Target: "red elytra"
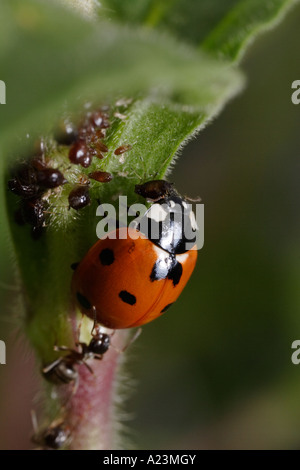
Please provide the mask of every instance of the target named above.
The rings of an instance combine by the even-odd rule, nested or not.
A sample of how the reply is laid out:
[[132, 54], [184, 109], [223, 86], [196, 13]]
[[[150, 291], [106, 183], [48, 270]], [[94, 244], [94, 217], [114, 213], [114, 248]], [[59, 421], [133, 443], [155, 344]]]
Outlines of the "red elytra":
[[[121, 227], [114, 232], [115, 238], [101, 239], [94, 244], [76, 268], [72, 281], [72, 292], [75, 300], [81, 312], [100, 324], [113, 329], [120, 329], [140, 326], [154, 320], [162, 314], [176, 301], [189, 279], [195, 267], [197, 256], [197, 250], [191, 250], [179, 255], [172, 255], [157, 246], [139, 231]], [[176, 264], [176, 269], [171, 268]]]

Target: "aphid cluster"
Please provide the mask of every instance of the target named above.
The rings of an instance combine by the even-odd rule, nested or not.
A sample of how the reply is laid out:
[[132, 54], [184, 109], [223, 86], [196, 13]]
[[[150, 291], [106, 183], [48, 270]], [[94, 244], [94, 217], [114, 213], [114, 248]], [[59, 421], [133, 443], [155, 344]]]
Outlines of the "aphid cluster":
[[88, 112], [76, 131], [73, 130], [74, 140], [69, 150], [69, 159], [71, 163], [87, 168], [91, 165], [93, 157], [103, 159], [103, 153], [108, 152], [108, 147], [103, 143], [106, 133], [106, 129], [110, 127], [109, 117], [106, 111], [102, 109], [92, 112]]
[[[91, 164], [94, 157], [102, 160], [104, 156], [109, 150], [103, 140], [105, 139], [107, 130], [111, 125], [108, 111], [109, 107], [103, 107], [97, 110], [87, 112], [77, 127], [67, 119], [61, 122], [55, 133], [55, 137], [58, 144], [69, 146], [68, 157], [71, 164], [79, 165], [87, 169]], [[111, 173], [99, 170], [90, 172], [84, 182], [80, 182], [73, 187], [68, 197], [69, 207], [74, 209], [79, 210], [89, 205], [91, 201], [89, 188], [90, 180], [91, 179], [101, 183], [107, 183], [111, 181], [113, 177]], [[131, 145], [124, 145], [115, 150], [115, 155], [119, 155], [131, 149]], [[119, 113], [114, 113], [114, 117], [121, 119], [127, 118]]]
[[47, 192], [67, 183], [63, 174], [59, 169], [50, 167], [44, 156], [44, 143], [40, 140], [38, 152], [37, 150], [38, 155], [20, 163], [13, 169], [12, 179], [8, 180], [8, 187], [10, 191], [19, 197], [19, 207], [15, 214], [15, 220], [19, 225], [28, 224], [31, 226], [31, 233], [33, 238], [37, 238], [41, 235], [45, 222], [45, 216], [48, 204], [46, 196]]
[[[58, 168], [52, 168], [46, 160], [47, 149], [44, 140], [40, 140], [35, 146], [34, 157], [20, 163], [13, 169], [12, 176], [8, 183], [8, 189], [20, 198], [20, 205], [15, 214], [15, 220], [19, 225], [27, 224], [31, 225], [31, 232], [34, 239], [39, 238], [46, 223], [46, 216], [48, 208], [49, 191], [69, 182]], [[106, 136], [106, 131], [111, 126], [107, 107], [103, 107], [97, 110], [88, 111], [77, 126], [67, 118], [63, 119], [57, 127], [54, 133], [56, 144], [68, 146], [68, 159], [70, 163], [87, 168], [91, 165], [93, 157], [103, 159], [105, 154], [109, 150], [103, 141]], [[106, 184], [111, 181], [113, 177], [111, 173], [105, 171], [97, 170], [84, 175], [80, 179], [70, 190], [68, 197], [69, 209], [81, 210], [91, 203], [89, 186], [91, 180]], [[115, 155], [120, 155], [132, 148], [129, 144], [118, 147], [114, 152]], [[114, 113], [114, 117], [123, 119], [127, 117], [118, 113]]]

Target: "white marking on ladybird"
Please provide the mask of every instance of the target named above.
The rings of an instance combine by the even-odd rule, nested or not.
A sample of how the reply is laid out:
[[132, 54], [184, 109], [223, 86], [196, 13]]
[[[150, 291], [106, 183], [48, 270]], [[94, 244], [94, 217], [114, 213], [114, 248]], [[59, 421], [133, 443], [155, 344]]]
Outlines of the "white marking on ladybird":
[[174, 208], [176, 204], [175, 203], [172, 199], [170, 202], [170, 207], [173, 208]]
[[194, 212], [192, 210], [189, 215], [190, 220], [193, 231], [199, 230], [199, 228], [196, 221]]
[[162, 249], [158, 246], [153, 243], [152, 246], [152, 247], [156, 254], [158, 258], [164, 257], [169, 254], [164, 250]]
[[187, 259], [189, 255], [187, 251], [186, 253], [178, 254], [176, 255], [176, 259], [179, 263], [184, 264]]
[[168, 214], [168, 212], [159, 204], [153, 204], [147, 213], [147, 217], [156, 221], [157, 222], [159, 222], [165, 220]]
[[188, 209], [188, 205], [189, 206], [185, 201], [182, 201], [182, 204], [185, 209]]
[[169, 269], [171, 266], [172, 262], [172, 258], [170, 254], [156, 245], [152, 244], [153, 250], [155, 251], [157, 259], [157, 261], [163, 262], [167, 265], [167, 269]]

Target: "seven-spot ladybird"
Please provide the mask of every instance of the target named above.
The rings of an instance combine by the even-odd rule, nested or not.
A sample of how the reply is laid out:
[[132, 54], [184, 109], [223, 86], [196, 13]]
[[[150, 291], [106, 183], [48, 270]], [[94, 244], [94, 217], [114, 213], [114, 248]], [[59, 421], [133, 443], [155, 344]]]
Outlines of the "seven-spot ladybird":
[[113, 232], [106, 238], [96, 242], [76, 268], [72, 280], [72, 292], [80, 311], [104, 326], [114, 329], [136, 327], [152, 321], [166, 311], [179, 296], [191, 275], [196, 263], [197, 253], [195, 246], [197, 227], [194, 214], [189, 204], [177, 193], [172, 184], [161, 179], [136, 186], [136, 193], [154, 202], [146, 212], [136, 228], [120, 228]]

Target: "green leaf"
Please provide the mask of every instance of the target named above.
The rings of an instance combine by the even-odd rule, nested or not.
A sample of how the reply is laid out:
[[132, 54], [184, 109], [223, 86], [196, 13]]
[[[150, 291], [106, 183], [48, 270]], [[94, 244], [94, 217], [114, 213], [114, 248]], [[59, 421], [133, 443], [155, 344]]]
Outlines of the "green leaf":
[[[40, 134], [48, 134], [64, 111], [78, 111], [86, 101], [114, 103], [117, 97], [128, 96], [133, 99], [125, 121], [115, 119], [106, 143], [111, 150], [101, 164], [94, 162], [85, 174], [97, 168], [112, 172], [116, 178], [108, 186], [91, 184], [93, 204], [77, 215], [68, 210], [68, 192], [83, 172], [81, 167], [69, 170], [68, 149], [55, 148], [50, 156], [63, 170], [70, 183], [63, 188], [61, 195], [50, 197], [49, 222], [45, 235], [38, 241], [31, 240], [28, 226], [20, 227], [14, 223], [15, 196], [8, 194], [9, 215], [14, 247], [26, 295], [27, 331], [44, 362], [53, 356], [52, 345], [56, 342], [67, 343], [71, 331], [65, 326], [70, 310], [70, 265], [81, 258], [95, 240], [95, 210], [98, 198], [108, 202], [118, 191], [134, 197], [133, 186], [139, 179], [153, 175], [163, 175], [181, 143], [198, 128], [219, 111], [226, 101], [240, 89], [243, 81], [240, 73], [221, 62], [179, 43], [171, 37], [139, 29], [133, 30], [121, 25], [106, 22], [92, 23], [82, 19], [57, 4], [35, 1], [5, 0], [0, 4], [1, 32], [1, 61], [3, 73], [1, 77], [7, 84], [7, 105], [1, 108], [0, 122], [2, 154], [4, 158], [26, 155], [26, 142], [22, 137], [29, 133], [32, 140]], [[125, 142], [133, 146], [127, 154], [123, 165], [112, 151]], [[21, 146], [23, 151], [13, 153], [13, 148]], [[6, 171], [4, 182], [9, 178]], [[47, 289], [51, 285], [51, 296]]]
[[100, 102], [119, 95], [142, 96], [151, 96], [158, 101], [171, 104], [189, 106], [200, 115], [203, 111], [209, 115], [240, 88], [241, 78], [237, 71], [229, 69], [226, 63], [217, 62], [205, 55], [178, 43], [168, 36], [140, 30], [133, 30], [123, 26], [104, 22], [100, 24], [88, 23], [55, 4], [50, 5], [32, 0], [25, 3], [20, 0], [4, 1], [0, 4], [0, 19], [4, 26], [1, 53], [1, 62], [2, 78], [7, 83], [7, 104], [0, 116], [1, 137], [9, 142], [16, 141], [15, 137], [30, 132], [37, 134], [48, 130], [58, 116], [64, 103], [68, 103], [68, 108], [79, 109], [83, 100], [96, 99]]
[[117, 19], [121, 22], [126, 22], [133, 25], [142, 24], [150, 28], [154, 28], [164, 30], [169, 32], [183, 40], [197, 45], [201, 43], [206, 37], [238, 2], [238, 0], [168, 0], [164, 1], [156, 0], [129, 0], [125, 1], [119, 0], [104, 0], [103, 9], [100, 13], [112, 18]]
[[231, 60], [240, 58], [251, 40], [259, 33], [275, 25], [280, 21], [285, 13], [298, 0], [271, 0], [266, 2], [259, 0], [168, 0], [163, 2], [159, 0], [135, 0], [131, 1], [113, 0], [104, 0], [105, 7], [101, 13], [118, 20], [132, 24], [142, 24], [148, 27], [166, 31], [183, 40], [201, 46], [215, 55]]
[[272, 0], [265, 2], [258, 0], [242, 0], [227, 14], [205, 39], [202, 44], [205, 49], [220, 57], [235, 61], [241, 58], [246, 49], [249, 44], [257, 34], [274, 26], [280, 21], [289, 8], [297, 2], [297, 0]]

